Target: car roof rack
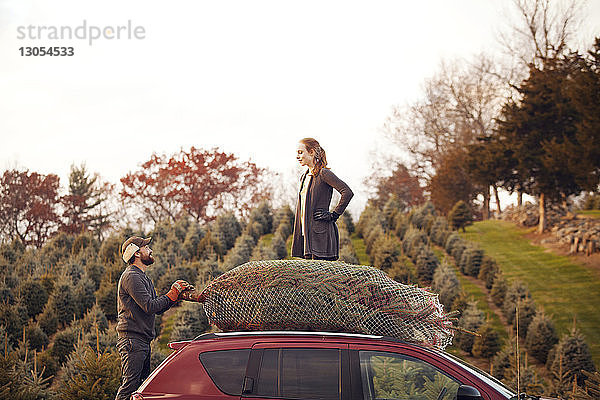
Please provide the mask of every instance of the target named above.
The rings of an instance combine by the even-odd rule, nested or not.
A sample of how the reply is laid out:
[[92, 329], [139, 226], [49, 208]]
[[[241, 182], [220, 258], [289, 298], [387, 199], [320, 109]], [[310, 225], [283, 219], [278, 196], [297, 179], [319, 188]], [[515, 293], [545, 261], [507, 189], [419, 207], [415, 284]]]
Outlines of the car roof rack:
[[430, 347], [404, 341], [393, 337], [377, 335], [372, 335], [355, 333], [339, 332], [307, 331], [246, 331], [224, 332], [203, 333], [193, 339], [195, 341], [232, 337], [249, 336], [324, 336], [335, 337], [358, 338], [374, 339], [384, 341], [409, 344], [430, 349]]
[[258, 335], [265, 336], [321, 336], [338, 337], [371, 339], [402, 344], [406, 344], [419, 347], [434, 352], [440, 352], [440, 349], [428, 345], [415, 343], [388, 336], [361, 334], [357, 333], [339, 332], [307, 331], [284, 331], [245, 331], [221, 332], [203, 333], [193, 339], [195, 341], [214, 339], [231, 337], [248, 336], [256, 336]]

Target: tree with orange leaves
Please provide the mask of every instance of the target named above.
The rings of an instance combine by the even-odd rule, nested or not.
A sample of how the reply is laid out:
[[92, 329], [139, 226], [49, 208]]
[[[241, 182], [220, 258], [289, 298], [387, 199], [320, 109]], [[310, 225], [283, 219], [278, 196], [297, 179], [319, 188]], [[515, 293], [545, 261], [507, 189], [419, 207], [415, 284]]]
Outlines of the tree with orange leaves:
[[59, 177], [54, 174], [43, 175], [35, 172], [12, 170], [5, 170], [0, 179], [0, 232], [6, 238], [17, 238], [26, 245], [32, 244], [39, 248], [58, 227], [59, 219], [56, 208], [59, 202], [58, 190], [59, 186]]
[[121, 179], [122, 185], [121, 198], [139, 207], [143, 214], [155, 222], [163, 220], [174, 220], [183, 215], [188, 215], [200, 222], [210, 221], [223, 209], [233, 210], [240, 214], [245, 214], [254, 205], [271, 196], [266, 179], [267, 171], [251, 162], [242, 162], [235, 155], [226, 153], [216, 149], [206, 150], [193, 147], [188, 151], [183, 150], [171, 156], [153, 154], [149, 160], [142, 164], [138, 171], [131, 172]]

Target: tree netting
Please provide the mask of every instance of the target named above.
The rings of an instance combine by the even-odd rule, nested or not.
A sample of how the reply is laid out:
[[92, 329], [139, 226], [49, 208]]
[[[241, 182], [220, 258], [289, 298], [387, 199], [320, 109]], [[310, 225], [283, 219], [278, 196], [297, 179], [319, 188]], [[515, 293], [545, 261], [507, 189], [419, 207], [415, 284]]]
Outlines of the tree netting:
[[410, 342], [434, 346], [443, 349], [451, 343], [454, 333], [452, 313], [446, 314], [438, 299], [438, 295], [417, 287], [398, 283], [376, 268], [329, 261], [303, 260], [270, 260], [248, 262], [225, 273], [213, 280], [199, 296], [210, 322], [224, 331], [256, 331], [289, 330], [343, 332], [388, 336]]

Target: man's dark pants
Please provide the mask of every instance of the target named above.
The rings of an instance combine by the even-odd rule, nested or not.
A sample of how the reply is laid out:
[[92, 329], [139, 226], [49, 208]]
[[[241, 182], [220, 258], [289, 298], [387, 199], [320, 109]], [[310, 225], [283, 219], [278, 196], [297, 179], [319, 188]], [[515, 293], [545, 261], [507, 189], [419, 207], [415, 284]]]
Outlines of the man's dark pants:
[[116, 400], [128, 400], [132, 394], [150, 374], [150, 343], [138, 338], [120, 338], [117, 342], [117, 348], [121, 357], [121, 370], [122, 374], [121, 383], [116, 396]]

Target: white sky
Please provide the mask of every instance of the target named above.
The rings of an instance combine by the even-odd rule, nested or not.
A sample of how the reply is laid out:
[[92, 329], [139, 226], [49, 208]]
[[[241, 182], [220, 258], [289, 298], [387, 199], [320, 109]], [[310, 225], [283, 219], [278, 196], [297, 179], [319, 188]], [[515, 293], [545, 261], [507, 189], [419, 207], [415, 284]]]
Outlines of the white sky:
[[[356, 195], [349, 208], [357, 218], [367, 198], [361, 182], [369, 172], [371, 154], [381, 136], [379, 130], [393, 105], [410, 102], [419, 96], [422, 81], [435, 72], [442, 58], [467, 57], [497, 48], [496, 33], [506, 25], [506, 0], [372, 1], [128, 1], [48, 1], [0, 0], [0, 169], [16, 167], [60, 175], [63, 187], [67, 185], [70, 165], [85, 162], [89, 170], [114, 183], [155, 153], [171, 153], [191, 147], [219, 148], [286, 175], [291, 185], [296, 183], [295, 145], [301, 137], [316, 137], [326, 150], [331, 169], [352, 187]], [[17, 40], [17, 27], [31, 25], [80, 26], [85, 18], [88, 25], [105, 26], [126, 25], [128, 20], [145, 29], [144, 40], [97, 40], [91, 47], [83, 40]], [[20, 57], [20, 46], [58, 46], [74, 46], [74, 57]], [[582, 36], [588, 39], [600, 33], [600, 0], [590, 0]]]

